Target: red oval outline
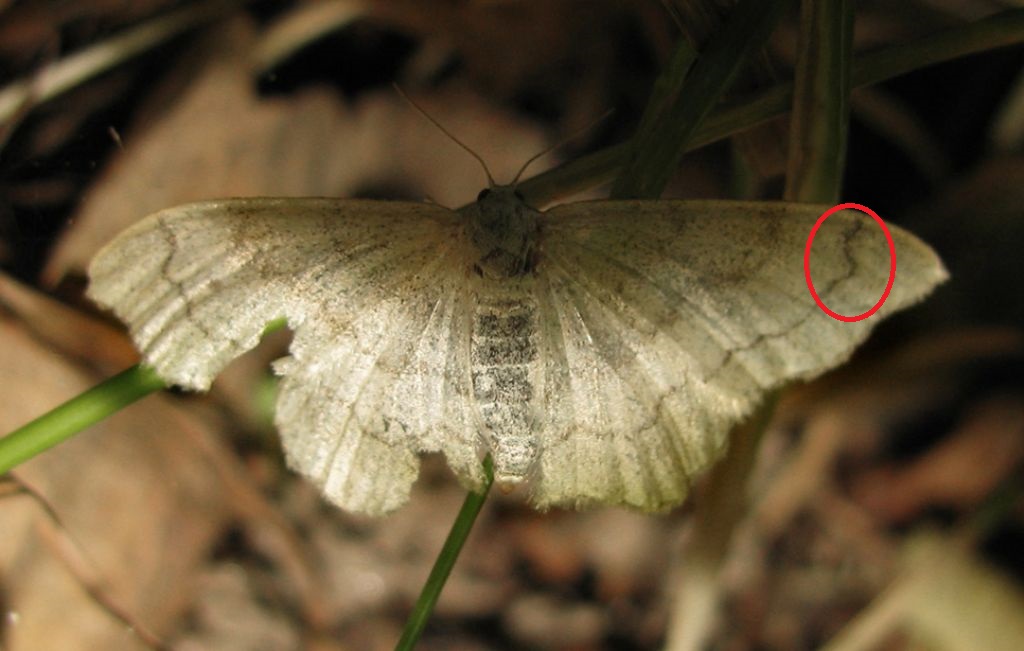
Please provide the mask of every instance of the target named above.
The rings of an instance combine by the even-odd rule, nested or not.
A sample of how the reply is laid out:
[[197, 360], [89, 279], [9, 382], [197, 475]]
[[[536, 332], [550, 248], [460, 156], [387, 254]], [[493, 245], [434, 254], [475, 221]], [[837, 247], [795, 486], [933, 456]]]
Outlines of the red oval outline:
[[[878, 311], [887, 299], [894, 284], [896, 272], [896, 253], [893, 239], [885, 223], [876, 212], [861, 204], [853, 203], [843, 203], [832, 207], [821, 215], [810, 232], [804, 252], [804, 270], [806, 282], [811, 295], [819, 308], [829, 316], [837, 320], [850, 323], [866, 319]], [[847, 316], [836, 313], [825, 305], [815, 290], [811, 277], [810, 266], [810, 257], [813, 241], [820, 227], [828, 217], [837, 212], [846, 209], [854, 209], [869, 215], [879, 224], [887, 240], [890, 256], [890, 269], [886, 287], [880, 298], [874, 306], [862, 314], [851, 316]]]

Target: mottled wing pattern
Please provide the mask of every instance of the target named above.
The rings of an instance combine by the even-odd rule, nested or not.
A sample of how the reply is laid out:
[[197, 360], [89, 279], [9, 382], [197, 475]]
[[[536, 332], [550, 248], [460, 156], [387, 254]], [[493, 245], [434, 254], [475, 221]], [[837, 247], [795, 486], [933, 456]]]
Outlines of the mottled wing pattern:
[[430, 204], [320, 199], [241, 199], [191, 204], [156, 213], [123, 233], [98, 254], [90, 268], [90, 296], [126, 321], [147, 362], [167, 381], [192, 389], [207, 389], [215, 375], [232, 359], [255, 345], [268, 322], [284, 316], [295, 333], [289, 357], [277, 363], [283, 376], [276, 418], [290, 465], [317, 483], [334, 503], [355, 511], [381, 514], [405, 502], [418, 470], [417, 451], [442, 450], [457, 473], [471, 484], [482, 481], [468, 379], [469, 332], [464, 321], [470, 312], [464, 274], [469, 265], [458, 262], [468, 247], [456, 212]]
[[[483, 482], [480, 456], [488, 446], [500, 470], [513, 479], [531, 477], [539, 506], [619, 503], [656, 511], [681, 502], [692, 478], [724, 450], [727, 429], [752, 409], [764, 391], [790, 380], [813, 376], [844, 361], [879, 318], [921, 298], [946, 275], [934, 252], [907, 232], [892, 227], [899, 263], [896, 285], [882, 310], [868, 321], [841, 323], [821, 313], [807, 292], [803, 272], [803, 245], [822, 207], [731, 202], [603, 201], [562, 205], [545, 214], [530, 274], [505, 280], [470, 276], [479, 253], [467, 233], [465, 215], [429, 204], [317, 199], [245, 199], [190, 204], [154, 214], [120, 236], [98, 254], [90, 269], [90, 295], [126, 321], [146, 360], [167, 382], [204, 390], [225, 364], [256, 344], [267, 322], [284, 316], [295, 333], [289, 356], [275, 365], [282, 379], [276, 418], [290, 465], [319, 485], [329, 499], [346, 509], [377, 515], [402, 505], [418, 472], [417, 452], [442, 451], [458, 477], [472, 487]], [[852, 212], [832, 217], [816, 239], [811, 266], [818, 293], [838, 313], [859, 314], [873, 305], [886, 283], [890, 260], [882, 233], [867, 216]]]
[[[898, 256], [897, 279], [886, 304], [873, 318], [848, 324], [825, 315], [810, 298], [803, 272], [803, 252], [808, 233], [825, 207], [775, 203], [700, 201], [596, 201], [562, 205], [546, 212], [536, 286], [545, 362], [543, 447], [534, 498], [542, 506], [557, 504], [618, 503], [655, 511], [680, 503], [693, 476], [724, 451], [728, 429], [753, 408], [765, 391], [791, 380], [810, 378], [844, 361], [881, 318], [922, 298], [947, 275], [935, 253], [911, 234], [890, 225]], [[841, 314], [859, 314], [872, 306], [883, 292], [889, 272], [889, 254], [882, 232], [868, 216], [848, 210], [829, 219], [814, 242], [811, 269], [817, 291], [827, 306]]]

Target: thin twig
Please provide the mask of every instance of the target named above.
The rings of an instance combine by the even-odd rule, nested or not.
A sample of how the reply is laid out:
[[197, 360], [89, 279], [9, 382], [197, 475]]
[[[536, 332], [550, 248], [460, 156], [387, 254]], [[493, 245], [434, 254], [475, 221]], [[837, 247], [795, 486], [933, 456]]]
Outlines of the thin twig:
[[16, 121], [34, 108], [131, 59], [186, 31], [220, 16], [241, 3], [241, 0], [220, 0], [216, 2], [204, 2], [157, 18], [39, 69], [30, 77], [15, 81], [0, 90], [0, 144], [7, 137]]
[[170, 647], [154, 632], [144, 624], [127, 608], [111, 595], [93, 561], [89, 559], [82, 546], [77, 542], [48, 499], [38, 490], [22, 478], [11, 473], [8, 480], [18, 487], [20, 493], [29, 496], [41, 509], [47, 517], [48, 526], [40, 525], [37, 530], [43, 542], [79, 583], [94, 602], [106, 613], [123, 624], [146, 646], [157, 651], [170, 651]]

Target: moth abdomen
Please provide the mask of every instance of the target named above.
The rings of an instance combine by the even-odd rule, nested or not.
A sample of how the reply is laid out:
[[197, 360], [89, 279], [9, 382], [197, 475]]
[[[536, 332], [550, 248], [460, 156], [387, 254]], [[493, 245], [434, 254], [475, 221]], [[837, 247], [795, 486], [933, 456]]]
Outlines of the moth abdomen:
[[535, 431], [538, 363], [536, 308], [533, 302], [521, 299], [509, 300], [486, 298], [478, 301], [473, 314], [470, 357], [473, 393], [484, 436], [494, 459], [496, 477], [501, 481], [520, 481], [526, 478], [533, 465], [539, 450]]

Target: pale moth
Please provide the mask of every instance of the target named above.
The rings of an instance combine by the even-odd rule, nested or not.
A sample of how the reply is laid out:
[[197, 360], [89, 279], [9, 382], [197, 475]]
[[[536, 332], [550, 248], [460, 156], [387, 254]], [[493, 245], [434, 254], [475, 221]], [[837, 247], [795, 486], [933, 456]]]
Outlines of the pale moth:
[[[766, 391], [789, 381], [810, 378], [843, 362], [880, 319], [925, 297], [947, 274], [935, 253], [911, 233], [890, 225], [899, 261], [895, 285], [881, 310], [866, 320], [845, 324], [822, 313], [809, 294], [803, 271], [803, 250], [810, 230], [826, 206], [762, 202], [642, 200], [569, 202], [542, 213], [527, 204], [514, 187], [491, 183], [474, 203], [456, 211], [430, 203], [310, 198], [262, 198], [207, 201], [162, 210], [126, 230], [100, 251], [91, 264], [89, 296], [125, 321], [146, 362], [168, 383], [204, 391], [227, 362], [255, 345], [268, 322], [283, 316], [295, 333], [289, 355], [273, 365], [282, 378], [275, 416], [289, 465], [317, 484], [329, 500], [347, 510], [380, 515], [404, 504], [419, 470], [418, 453], [440, 451], [461, 482], [473, 489], [484, 481], [481, 459], [490, 453], [497, 482], [528, 482], [537, 506], [613, 504], [657, 512], [681, 503], [694, 476], [723, 453], [729, 429], [753, 409]], [[842, 314], [859, 314], [875, 304], [889, 276], [889, 250], [872, 218], [852, 211], [832, 216], [815, 239], [811, 267], [816, 290], [827, 306]]]

